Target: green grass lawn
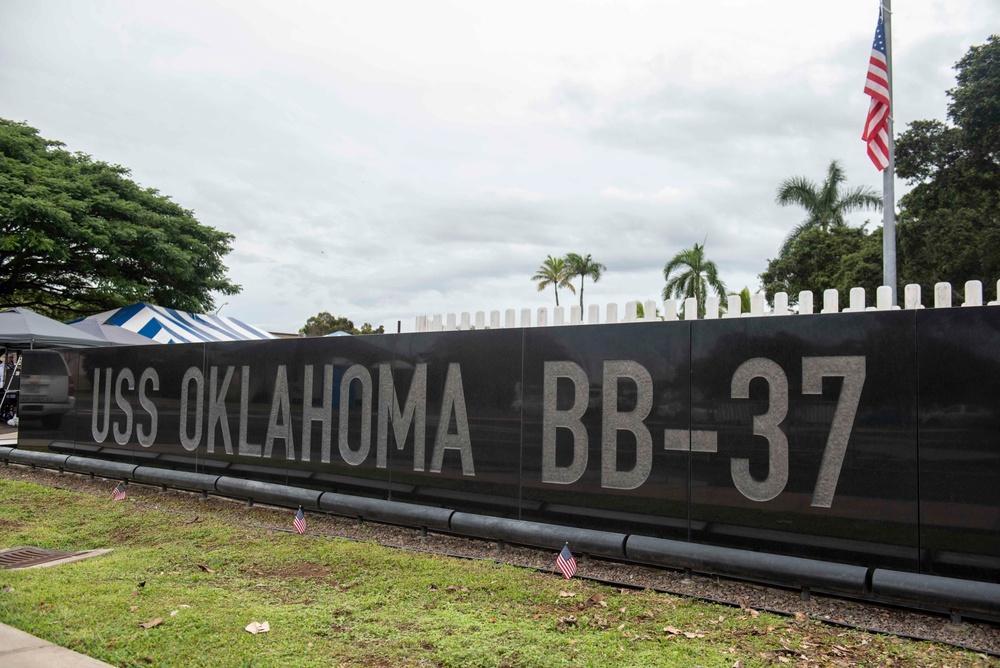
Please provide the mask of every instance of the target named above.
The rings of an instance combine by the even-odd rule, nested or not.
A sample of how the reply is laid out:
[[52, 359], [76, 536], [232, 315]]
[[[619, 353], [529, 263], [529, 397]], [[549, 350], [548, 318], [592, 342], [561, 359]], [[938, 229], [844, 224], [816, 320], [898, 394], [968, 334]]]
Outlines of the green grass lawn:
[[[800, 665], [985, 666], [993, 660], [972, 652], [699, 602], [656, 592], [622, 590], [507, 565], [437, 556], [310, 534], [301, 536], [267, 527], [290, 526], [291, 514], [219, 501], [206, 502], [132, 485], [127, 500], [115, 503], [96, 491], [65, 491], [25, 481], [0, 479], [0, 547], [35, 546], [68, 551], [113, 547], [110, 554], [52, 568], [0, 572], [0, 621], [117, 666], [456, 666], [741, 666]], [[243, 629], [251, 622], [269, 622], [270, 632], [254, 636]], [[163, 622], [147, 630], [139, 625], [159, 618]]]

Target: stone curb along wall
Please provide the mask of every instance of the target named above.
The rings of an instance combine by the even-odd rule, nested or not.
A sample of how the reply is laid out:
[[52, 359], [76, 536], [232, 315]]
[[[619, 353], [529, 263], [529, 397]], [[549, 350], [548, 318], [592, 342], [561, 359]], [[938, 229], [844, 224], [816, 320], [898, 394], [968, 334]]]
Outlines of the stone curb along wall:
[[[1000, 404], [1000, 309], [986, 307], [860, 312], [778, 318], [748, 318], [344, 337], [62, 351], [73, 394], [63, 413], [21, 422], [18, 449], [51, 453], [317, 490], [339, 500], [356, 497], [445, 508], [463, 513], [670, 541], [671, 549], [684, 542], [890, 571], [1000, 583]], [[24, 377], [32, 376], [32, 362], [51, 351], [25, 352]], [[22, 381], [22, 401], [41, 391]]]

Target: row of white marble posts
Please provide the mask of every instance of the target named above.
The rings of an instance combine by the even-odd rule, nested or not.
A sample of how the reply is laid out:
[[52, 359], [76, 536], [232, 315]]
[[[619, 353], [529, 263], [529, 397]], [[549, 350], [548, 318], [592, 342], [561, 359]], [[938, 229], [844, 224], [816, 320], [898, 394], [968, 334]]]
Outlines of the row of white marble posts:
[[[605, 308], [603, 321], [600, 305], [588, 306], [586, 321], [579, 306], [575, 305], [567, 309], [561, 306], [552, 309], [550, 322], [548, 307], [538, 307], [533, 320], [531, 308], [522, 308], [519, 313], [514, 309], [507, 309], [502, 313], [498, 310], [489, 311], [488, 319], [485, 311], [452, 313], [446, 315], [420, 316], [416, 318], [416, 331], [421, 332], [592, 324], [610, 324], [628, 322], [676, 321], [680, 318], [679, 300], [667, 299], [661, 305], [652, 299], [642, 303], [643, 317], [638, 316], [638, 301], [627, 302], [620, 318], [617, 304], [608, 304]], [[705, 319], [770, 316], [803, 315], [815, 313], [814, 294], [810, 291], [799, 292], [798, 307], [793, 311], [789, 306], [788, 294], [782, 292], [775, 295], [773, 308], [769, 310], [763, 293], [752, 294], [750, 312], [742, 312], [741, 298], [737, 295], [729, 295], [725, 310], [720, 312], [721, 303], [718, 296], [707, 297]], [[891, 290], [887, 285], [877, 288], [875, 303], [868, 306], [864, 288], [852, 288], [848, 296], [848, 305], [841, 310], [839, 292], [832, 288], [823, 292], [821, 314], [900, 309], [892, 304]], [[981, 281], [967, 281], [964, 287], [964, 306], [983, 306], [983, 287]], [[953, 291], [950, 283], [939, 283], [934, 286], [933, 308], [951, 308]], [[916, 309], [923, 308], [920, 286], [911, 284], [904, 288], [904, 309]], [[695, 298], [683, 299], [683, 316], [685, 320], [697, 319], [697, 307]], [[988, 305], [998, 305], [999, 301], [990, 301]], [[996, 287], [1000, 295], [1000, 280]]]

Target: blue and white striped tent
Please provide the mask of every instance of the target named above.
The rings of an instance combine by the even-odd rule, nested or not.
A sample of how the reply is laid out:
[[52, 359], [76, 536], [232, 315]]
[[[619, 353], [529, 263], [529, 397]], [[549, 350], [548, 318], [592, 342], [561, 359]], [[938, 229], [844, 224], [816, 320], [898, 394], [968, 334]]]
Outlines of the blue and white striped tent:
[[275, 335], [236, 319], [223, 316], [191, 313], [144, 303], [137, 303], [132, 305], [109, 311], [91, 317], [105, 323], [115, 325], [134, 332], [161, 343], [183, 343], [275, 339]]

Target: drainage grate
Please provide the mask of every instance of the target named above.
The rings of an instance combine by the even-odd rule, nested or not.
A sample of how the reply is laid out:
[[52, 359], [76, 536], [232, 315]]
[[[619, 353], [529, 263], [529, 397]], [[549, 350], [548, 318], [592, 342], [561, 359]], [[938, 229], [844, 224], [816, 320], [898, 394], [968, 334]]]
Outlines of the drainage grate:
[[80, 552], [63, 552], [33, 547], [18, 547], [0, 551], [0, 569], [14, 569], [25, 568], [78, 555]]

